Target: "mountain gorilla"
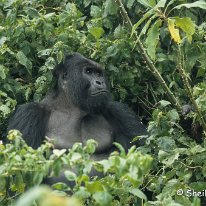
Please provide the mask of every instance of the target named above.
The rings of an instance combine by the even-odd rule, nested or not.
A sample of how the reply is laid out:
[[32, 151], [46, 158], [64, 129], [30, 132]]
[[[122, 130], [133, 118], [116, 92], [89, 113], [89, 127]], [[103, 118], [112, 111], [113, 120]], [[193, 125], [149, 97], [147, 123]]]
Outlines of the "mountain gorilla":
[[[75, 142], [81, 142], [84, 144], [90, 137], [99, 142], [94, 156], [95, 159], [100, 159], [108, 154], [112, 149], [113, 142], [117, 142], [123, 145], [126, 150], [131, 146], [131, 142], [134, 137], [139, 135], [147, 135], [146, 129], [138, 119], [134, 113], [126, 105], [119, 102], [112, 101], [110, 96], [103, 69], [99, 64], [75, 52], [74, 54], [66, 56], [65, 60], [55, 68], [54, 73], [56, 80], [56, 85], [44, 99], [39, 103], [29, 103], [19, 106], [10, 120], [8, 130], [13, 129], [18, 129], [22, 134], [27, 144], [34, 148], [38, 148], [44, 140], [45, 136], [51, 137], [55, 139], [55, 148], [59, 149], [66, 148], [71, 148]], [[137, 142], [137, 146], [144, 144], [144, 137]]]

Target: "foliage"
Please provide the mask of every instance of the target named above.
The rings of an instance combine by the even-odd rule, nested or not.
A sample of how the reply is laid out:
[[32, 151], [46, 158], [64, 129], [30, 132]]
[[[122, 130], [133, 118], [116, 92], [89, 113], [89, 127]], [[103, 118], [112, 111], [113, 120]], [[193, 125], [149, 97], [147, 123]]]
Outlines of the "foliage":
[[[4, 205], [14, 200], [24, 191], [35, 185], [39, 185], [45, 176], [58, 174], [64, 165], [70, 166], [72, 156], [79, 169], [77, 174], [72, 172], [66, 172], [67, 179], [75, 181], [76, 186], [71, 192], [73, 196], [81, 199], [89, 205], [109, 205], [111, 201], [113, 205], [127, 205], [131, 202], [140, 205], [139, 199], [144, 199], [146, 205], [200, 205], [200, 198], [203, 204], [205, 199], [187, 195], [186, 191], [191, 190], [201, 193], [205, 188], [205, 173], [206, 169], [205, 158], [205, 139], [203, 134], [206, 110], [205, 101], [205, 91], [206, 87], [205, 78], [206, 53], [205, 46], [206, 32], [205, 14], [206, 4], [204, 0], [193, 1], [189, 0], [173, 1], [161, 0], [104, 0], [53, 1], [43, 0], [1, 0], [0, 5], [0, 135], [5, 138], [7, 121], [16, 105], [30, 101], [40, 101], [45, 94], [53, 84], [52, 73], [55, 64], [61, 61], [66, 53], [77, 51], [103, 64], [106, 69], [114, 98], [127, 103], [149, 123], [150, 136], [144, 147], [138, 148], [142, 153], [153, 155], [152, 171], [148, 173], [151, 158], [131, 149], [127, 156], [121, 151], [119, 156], [114, 153], [108, 159], [98, 163], [89, 159], [89, 154], [93, 152], [95, 143], [90, 142], [87, 151], [79, 144], [74, 145], [70, 152], [54, 150], [51, 156], [49, 154], [51, 143], [44, 144], [36, 151], [25, 145], [18, 132], [9, 133], [9, 138], [15, 142], [6, 146], [0, 145], [0, 194], [2, 199], [0, 204]], [[182, 117], [181, 113], [173, 102], [168, 102], [168, 92], [164, 87], [167, 86], [180, 105], [192, 104], [193, 111]], [[93, 167], [106, 173], [102, 179], [89, 179], [88, 172]], [[44, 191], [50, 198], [51, 192], [48, 188], [32, 188], [28, 194], [29, 198], [38, 191]], [[117, 2], [122, 2], [131, 22], [130, 26]], [[68, 191], [68, 185], [58, 184], [53, 189], [61, 191]], [[141, 168], [146, 176], [130, 173], [136, 169], [129, 170], [130, 166], [137, 169]], [[62, 200], [62, 205], [71, 200], [66, 197], [60, 198], [57, 194], [57, 202]], [[150, 69], [151, 65], [159, 72], [161, 78], [157, 78]], [[177, 195], [178, 188], [184, 190], [184, 195]], [[140, 52], [139, 41], [143, 46], [144, 52]], [[40, 196], [36, 197], [41, 205], [41, 194], [37, 192]], [[141, 190], [148, 196], [147, 202]]]
[[[92, 206], [97, 204], [102, 206], [111, 205], [116, 205], [120, 204], [127, 205], [137, 202], [140, 198], [146, 200], [146, 196], [138, 189], [143, 181], [144, 175], [148, 173], [151, 166], [152, 158], [148, 155], [142, 155], [141, 152], [136, 152], [136, 148], [132, 147], [127, 154], [120, 145], [116, 144], [121, 149], [120, 153], [117, 151], [113, 152], [107, 159], [99, 161], [92, 160], [92, 154], [94, 153], [97, 143], [93, 140], [88, 140], [86, 145], [84, 146], [80, 143], [74, 144], [72, 148], [67, 151], [66, 149], [62, 150], [53, 149], [52, 154], [49, 154], [51, 143], [44, 144], [36, 150], [28, 147], [17, 130], [11, 130], [8, 135], [8, 139], [13, 143], [11, 144], [1, 145], [0, 155], [1, 169], [0, 180], [1, 178], [0, 191], [0, 200], [1, 204], [6, 205], [10, 203], [9, 201], [34, 185], [39, 185], [42, 181], [43, 177], [50, 176], [59, 176], [63, 170], [67, 180], [74, 183], [75, 186], [67, 185], [64, 183], [58, 183], [53, 185], [53, 189], [65, 196], [68, 191], [72, 192], [73, 197], [80, 199], [84, 203]], [[28, 205], [34, 205], [34, 200], [40, 202], [39, 205], [52, 205], [46, 202], [52, 201], [44, 197], [52, 193], [47, 189], [43, 188], [39, 188], [33, 189], [26, 194], [25, 197], [20, 198], [18, 205]], [[56, 197], [52, 197], [57, 203], [52, 203], [55, 205], [62, 201], [66, 206], [71, 204], [65, 201], [69, 202], [73, 200], [67, 198], [63, 199]], [[93, 170], [97, 170], [103, 177], [90, 178], [89, 173]]]

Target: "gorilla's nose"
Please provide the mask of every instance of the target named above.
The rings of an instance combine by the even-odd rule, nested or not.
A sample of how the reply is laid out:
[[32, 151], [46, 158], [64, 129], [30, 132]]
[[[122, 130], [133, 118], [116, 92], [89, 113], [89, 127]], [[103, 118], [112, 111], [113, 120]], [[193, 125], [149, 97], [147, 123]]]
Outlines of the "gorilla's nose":
[[98, 90], [105, 89], [105, 85], [103, 81], [96, 80], [95, 82], [96, 86], [96, 87]]

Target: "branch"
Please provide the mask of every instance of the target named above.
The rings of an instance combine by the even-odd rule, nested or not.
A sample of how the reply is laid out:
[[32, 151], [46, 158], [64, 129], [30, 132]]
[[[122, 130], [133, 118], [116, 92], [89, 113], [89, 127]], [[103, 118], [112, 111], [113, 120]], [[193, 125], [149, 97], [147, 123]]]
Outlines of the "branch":
[[[158, 81], [159, 81], [163, 88], [165, 90], [168, 97], [171, 102], [176, 106], [177, 110], [181, 111], [182, 109], [182, 108], [178, 100], [174, 95], [168, 86], [155, 66], [153, 62], [147, 53], [146, 50], [141, 42], [138, 37], [137, 33], [136, 32], [134, 33], [136, 40], [137, 44], [144, 59], [149, 69], [153, 74]], [[120, 9], [120, 13], [122, 14], [122, 17], [125, 22], [128, 26], [131, 31], [133, 27], [133, 25], [126, 11], [122, 2], [122, 0], [115, 0], [115, 1], [118, 5]]]
[[198, 117], [199, 121], [200, 121], [204, 131], [204, 135], [206, 138], [206, 124], [204, 118], [204, 117], [201, 112], [194, 98], [192, 93], [192, 89], [189, 82], [185, 71], [182, 64], [181, 53], [180, 47], [178, 47], [179, 54], [178, 57], [179, 55], [178, 61], [179, 63], [178, 68], [181, 78], [182, 78], [185, 89], [192, 104], [193, 105]]

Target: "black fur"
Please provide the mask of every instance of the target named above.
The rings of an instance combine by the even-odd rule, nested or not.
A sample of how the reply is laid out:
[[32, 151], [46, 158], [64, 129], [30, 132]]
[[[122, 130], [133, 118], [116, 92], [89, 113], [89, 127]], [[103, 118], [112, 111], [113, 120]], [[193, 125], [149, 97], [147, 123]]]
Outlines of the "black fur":
[[10, 120], [9, 123], [8, 130], [14, 129], [18, 129], [23, 134], [23, 138], [24, 138], [27, 144], [36, 149], [40, 146], [44, 139], [46, 130], [47, 128], [47, 124], [50, 113], [50, 111], [46, 108], [42, 107], [40, 104], [31, 102], [33, 103], [29, 103], [22, 105], [18, 106], [14, 114]]
[[115, 142], [121, 143], [123, 147], [127, 149], [131, 147], [131, 143], [134, 137], [138, 136], [142, 136], [137, 142], [133, 143], [141, 147], [145, 142], [145, 137], [147, 133], [145, 126], [141, 123], [139, 119], [131, 109], [126, 105], [122, 103], [118, 102], [110, 102], [108, 108], [104, 113], [105, 118], [110, 122], [115, 129]]

